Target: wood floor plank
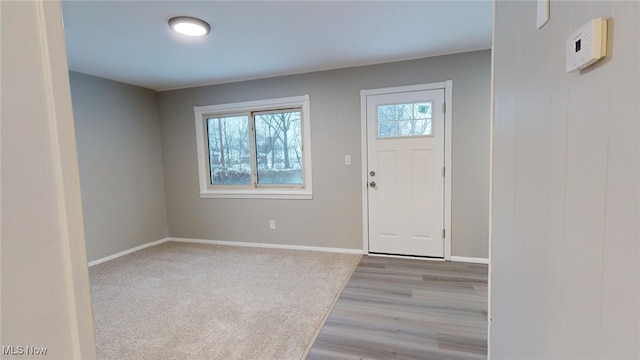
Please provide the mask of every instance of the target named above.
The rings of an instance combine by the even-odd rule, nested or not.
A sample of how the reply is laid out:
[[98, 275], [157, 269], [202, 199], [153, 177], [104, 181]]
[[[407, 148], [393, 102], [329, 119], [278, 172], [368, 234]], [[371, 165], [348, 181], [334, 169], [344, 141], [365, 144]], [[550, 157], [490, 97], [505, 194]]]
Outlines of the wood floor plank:
[[307, 358], [311, 360], [342, 359], [346, 360], [427, 359], [487, 359], [487, 265], [364, 256], [353, 274], [321, 331]]

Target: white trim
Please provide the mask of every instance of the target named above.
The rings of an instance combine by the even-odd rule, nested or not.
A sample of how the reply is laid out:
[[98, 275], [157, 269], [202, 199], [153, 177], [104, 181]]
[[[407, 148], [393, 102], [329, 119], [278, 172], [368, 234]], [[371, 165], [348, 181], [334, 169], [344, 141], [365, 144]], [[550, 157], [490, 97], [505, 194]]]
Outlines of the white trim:
[[368, 190], [367, 186], [368, 178], [368, 147], [367, 124], [366, 114], [367, 104], [367, 90], [361, 90], [360, 94], [361, 100], [361, 177], [362, 209], [361, 207], [362, 216], [363, 254], [369, 254], [368, 241], [369, 236], [368, 215]]
[[[493, 199], [494, 146], [495, 116], [495, 51], [491, 50], [491, 87], [490, 94], [491, 98], [490, 103], [490, 164], [489, 193], [489, 232], [488, 259], [491, 260], [493, 257], [493, 210], [494, 206]], [[493, 283], [492, 274], [493, 269], [492, 262], [489, 260], [488, 271], [487, 328], [487, 359], [491, 359], [492, 351], [491, 352], [492, 328], [492, 281]], [[493, 11], [492, 48], [494, 50], [495, 38], [495, 23], [497, 3], [494, 0]]]
[[189, 243], [195, 243], [215, 245], [246, 247], [269, 248], [278, 249], [297, 250], [310, 251], [331, 252], [336, 253], [359, 254], [363, 254], [363, 251], [359, 249], [333, 248], [326, 247], [304, 246], [298, 245], [276, 244], [245, 242], [232, 241], [212, 240], [201, 239], [183, 238], [169, 237], [163, 240], [165, 241], [169, 241]]
[[158, 245], [166, 242], [168, 238], [163, 239], [147, 243], [127, 250], [95, 260], [89, 262], [88, 265], [90, 267], [97, 265], [116, 258], [124, 256], [129, 254], [149, 247]]
[[451, 79], [443, 82], [438, 82], [426, 84], [411, 85], [405, 86], [394, 87], [375, 89], [361, 90], [361, 97], [364, 93], [365, 96], [376, 95], [381, 95], [393, 93], [398, 93], [420, 91], [430, 90], [443, 89], [447, 88], [448, 83], [451, 83]]
[[368, 168], [368, 153], [367, 120], [366, 116], [367, 102], [367, 96], [372, 95], [378, 95], [392, 93], [444, 89], [446, 109], [445, 114], [445, 163], [446, 171], [444, 189], [444, 228], [446, 229], [444, 243], [444, 260], [451, 260], [451, 200], [452, 138], [452, 111], [453, 105], [452, 88], [453, 84], [452, 80], [447, 80], [442, 82], [377, 89], [360, 90], [361, 104], [361, 150], [362, 168], [361, 172], [362, 178], [361, 186], [362, 192], [362, 200], [363, 250], [363, 254], [369, 254], [368, 243], [368, 193], [367, 188], [368, 176], [367, 172]]
[[412, 256], [400, 255], [384, 254], [372, 253], [368, 253], [367, 256], [376, 257], [396, 258], [401, 259], [414, 259], [418, 260], [435, 261], [441, 262], [446, 261], [442, 258], [436, 258], [426, 257]]
[[486, 258], [469, 257], [457, 256], [451, 256], [451, 261], [454, 262], [476, 263], [479, 264], [489, 264], [489, 260]]
[[452, 88], [453, 84], [452, 80], [447, 80], [445, 83], [445, 139], [445, 166], [446, 170], [445, 174], [444, 195], [444, 229], [446, 229], [444, 243], [444, 260], [451, 260], [452, 235], [451, 218], [451, 194], [452, 188], [451, 183], [452, 175], [452, 117], [453, 105]]
[[[62, 276], [65, 299], [57, 299], [65, 302], [66, 309], [61, 308], [59, 316], [68, 322], [68, 334], [73, 358], [96, 359], [96, 353], [88, 269], [85, 265], [87, 260], [78, 163], [71, 94], [62, 21], [62, 9], [58, 2], [37, 1], [29, 8], [12, 9], [7, 13], [16, 15], [20, 10], [25, 12], [19, 16], [23, 20], [28, 19], [40, 39], [39, 44], [30, 44], [29, 47], [35, 50], [34, 54], [41, 54], [40, 69], [33, 64], [27, 63], [19, 68], [20, 73], [31, 70], [41, 70], [40, 74], [28, 79], [27, 85], [37, 83], [43, 93], [32, 100], [37, 101], [46, 101], [46, 119], [42, 120], [43, 131], [49, 131], [50, 146], [49, 150], [52, 180], [48, 183], [52, 190], [47, 194], [53, 194], [56, 198], [52, 200], [56, 206], [57, 222], [58, 234], [52, 234], [51, 249], [60, 250], [59, 259], [52, 259], [50, 264], [56, 267], [56, 271], [63, 270], [55, 276]], [[36, 287], [41, 284], [29, 284]], [[35, 14], [35, 19], [29, 17]]]
[[357, 254], [363, 255], [363, 251], [359, 249], [333, 248], [327, 247], [304, 246], [298, 245], [274, 244], [230, 241], [212, 240], [187, 238], [167, 237], [162, 239], [144, 244], [124, 251], [95, 260], [89, 262], [87, 266], [91, 267], [129, 254], [146, 248], [162, 244], [169, 241], [187, 243], [194, 243], [231, 246], [281, 249], [311, 251], [328, 252], [336, 253]]
[[[198, 169], [199, 185], [199, 198], [245, 198], [264, 199], [303, 199], [307, 200], [313, 198], [312, 186], [311, 137], [310, 100], [308, 95], [263, 100], [202, 106], [194, 106]], [[303, 167], [304, 187], [274, 187], [264, 188], [246, 187], [237, 189], [229, 188], [219, 188], [211, 187], [209, 183], [208, 154], [207, 156], [206, 136], [204, 128], [204, 116], [210, 115], [274, 110], [293, 107], [301, 108], [302, 115]]]
[[295, 199], [308, 200], [313, 199], [313, 195], [307, 191], [285, 190], [280, 191], [278, 190], [259, 190], [240, 190], [236, 191], [232, 190], [215, 190], [217, 193], [200, 193], [200, 198], [208, 198], [239, 199]]
[[299, 106], [304, 102], [309, 100], [309, 95], [307, 95], [270, 99], [222, 104], [199, 106], [194, 106], [194, 111], [204, 114], [213, 114], [217, 113], [219, 114], [239, 112], [254, 111], [258, 109], [266, 111]]

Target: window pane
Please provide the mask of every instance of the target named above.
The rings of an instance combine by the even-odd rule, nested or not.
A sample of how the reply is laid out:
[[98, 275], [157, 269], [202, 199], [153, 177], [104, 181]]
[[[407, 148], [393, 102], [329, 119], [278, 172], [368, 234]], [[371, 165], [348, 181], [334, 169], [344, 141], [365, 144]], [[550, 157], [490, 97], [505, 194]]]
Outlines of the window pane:
[[207, 126], [210, 172], [210, 180], [212, 185], [247, 185], [251, 184], [251, 161], [249, 149], [249, 139], [248, 116], [243, 116], [221, 117], [207, 119]]
[[301, 115], [301, 110], [259, 114], [255, 115], [255, 129], [257, 160], [257, 172], [258, 184], [294, 184], [303, 185], [303, 177]]
[[421, 102], [419, 103], [413, 103], [395, 104], [378, 106], [378, 137], [392, 137], [415, 136], [428, 136], [432, 135], [432, 102]]

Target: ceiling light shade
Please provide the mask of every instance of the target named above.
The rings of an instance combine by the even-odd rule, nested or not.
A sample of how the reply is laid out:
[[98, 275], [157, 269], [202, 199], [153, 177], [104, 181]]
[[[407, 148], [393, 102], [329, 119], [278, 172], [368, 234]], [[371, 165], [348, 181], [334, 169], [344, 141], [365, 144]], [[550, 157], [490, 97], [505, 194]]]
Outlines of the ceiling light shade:
[[175, 31], [181, 34], [192, 36], [203, 36], [209, 33], [211, 28], [208, 23], [200, 19], [191, 17], [183, 16], [174, 17], [169, 20], [169, 26]]

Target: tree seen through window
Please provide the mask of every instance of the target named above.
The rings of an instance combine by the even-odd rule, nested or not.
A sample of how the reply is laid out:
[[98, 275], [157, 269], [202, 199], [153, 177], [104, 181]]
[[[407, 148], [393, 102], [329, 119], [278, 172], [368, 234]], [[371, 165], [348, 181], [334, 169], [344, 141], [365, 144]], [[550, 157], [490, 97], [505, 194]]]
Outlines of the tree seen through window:
[[415, 136], [428, 136], [432, 135], [432, 102], [421, 102], [419, 103], [392, 104], [378, 106], [378, 137], [392, 137]]
[[[229, 116], [208, 118], [206, 122], [209, 154], [210, 176], [210, 184], [215, 185], [251, 185], [252, 177], [252, 168], [255, 167], [257, 185], [288, 184], [303, 184], [303, 170], [301, 115], [301, 110], [296, 110], [256, 113], [245, 115]], [[255, 136], [253, 145], [249, 142], [251, 132]]]

